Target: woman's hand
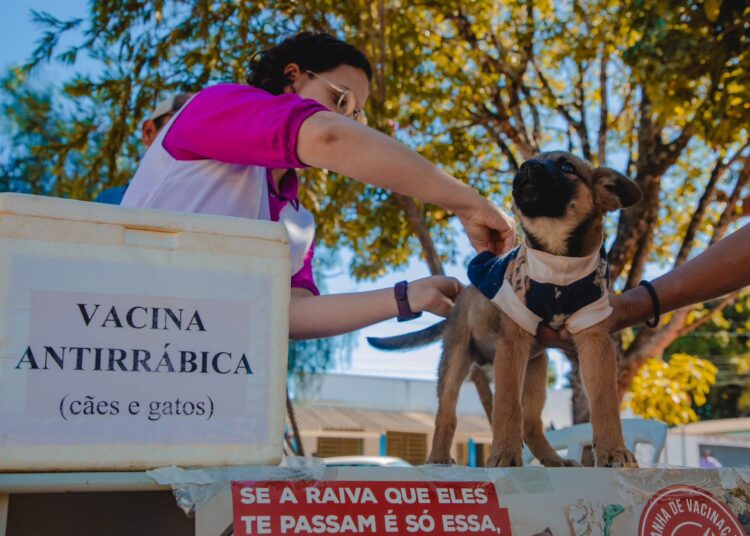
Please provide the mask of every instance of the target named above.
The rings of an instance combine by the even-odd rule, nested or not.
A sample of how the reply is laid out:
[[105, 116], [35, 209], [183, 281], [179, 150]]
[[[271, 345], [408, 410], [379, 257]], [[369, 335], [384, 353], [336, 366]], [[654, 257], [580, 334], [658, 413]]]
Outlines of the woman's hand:
[[516, 226], [514, 220], [494, 204], [481, 197], [477, 196], [478, 200], [478, 206], [457, 214], [465, 229], [472, 246], [479, 252], [488, 250], [497, 255], [504, 253], [514, 247], [516, 239]]
[[450, 313], [454, 305], [455, 300], [463, 289], [463, 285], [456, 279], [452, 277], [440, 276], [433, 276], [413, 281], [408, 284], [407, 293], [410, 306], [414, 312], [419, 312], [426, 311], [446, 318]]

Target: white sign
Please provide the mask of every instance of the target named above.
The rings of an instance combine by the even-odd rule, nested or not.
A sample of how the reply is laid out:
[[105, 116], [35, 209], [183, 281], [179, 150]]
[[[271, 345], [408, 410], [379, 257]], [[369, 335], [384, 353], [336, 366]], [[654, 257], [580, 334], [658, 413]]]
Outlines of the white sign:
[[126, 263], [98, 263], [93, 274], [92, 264], [66, 260], [44, 265], [31, 257], [12, 258], [5, 331], [6, 339], [0, 347], [0, 444], [11, 445], [152, 443], [163, 444], [258, 444], [268, 440], [269, 284], [265, 276], [216, 273], [194, 270], [168, 270]]

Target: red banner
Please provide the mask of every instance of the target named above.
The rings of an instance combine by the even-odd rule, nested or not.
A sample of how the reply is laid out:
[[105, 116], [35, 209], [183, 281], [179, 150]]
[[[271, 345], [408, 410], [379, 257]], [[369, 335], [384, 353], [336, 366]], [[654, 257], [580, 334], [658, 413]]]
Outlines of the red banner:
[[392, 534], [439, 535], [458, 533], [469, 533], [479, 535], [511, 535], [508, 508], [501, 508], [495, 490], [494, 484], [490, 482], [358, 481], [265, 481], [261, 482], [232, 482], [234, 535], [336, 534], [388, 535]]

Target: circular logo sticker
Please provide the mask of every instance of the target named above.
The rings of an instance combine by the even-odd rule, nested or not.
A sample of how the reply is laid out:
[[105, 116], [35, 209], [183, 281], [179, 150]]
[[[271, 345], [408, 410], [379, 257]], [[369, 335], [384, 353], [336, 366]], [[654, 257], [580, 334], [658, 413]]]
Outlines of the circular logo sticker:
[[710, 493], [700, 488], [686, 485], [677, 485], [664, 488], [651, 497], [641, 515], [638, 536], [745, 536], [745, 532], [732, 512]]

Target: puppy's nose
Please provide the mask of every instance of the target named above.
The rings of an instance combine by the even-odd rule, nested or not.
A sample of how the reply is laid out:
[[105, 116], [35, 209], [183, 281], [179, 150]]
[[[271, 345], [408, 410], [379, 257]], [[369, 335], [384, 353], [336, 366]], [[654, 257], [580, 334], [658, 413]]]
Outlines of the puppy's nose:
[[529, 172], [534, 171], [539, 169], [543, 166], [542, 163], [535, 159], [531, 159], [524, 162], [520, 167], [520, 171], [525, 172]]

